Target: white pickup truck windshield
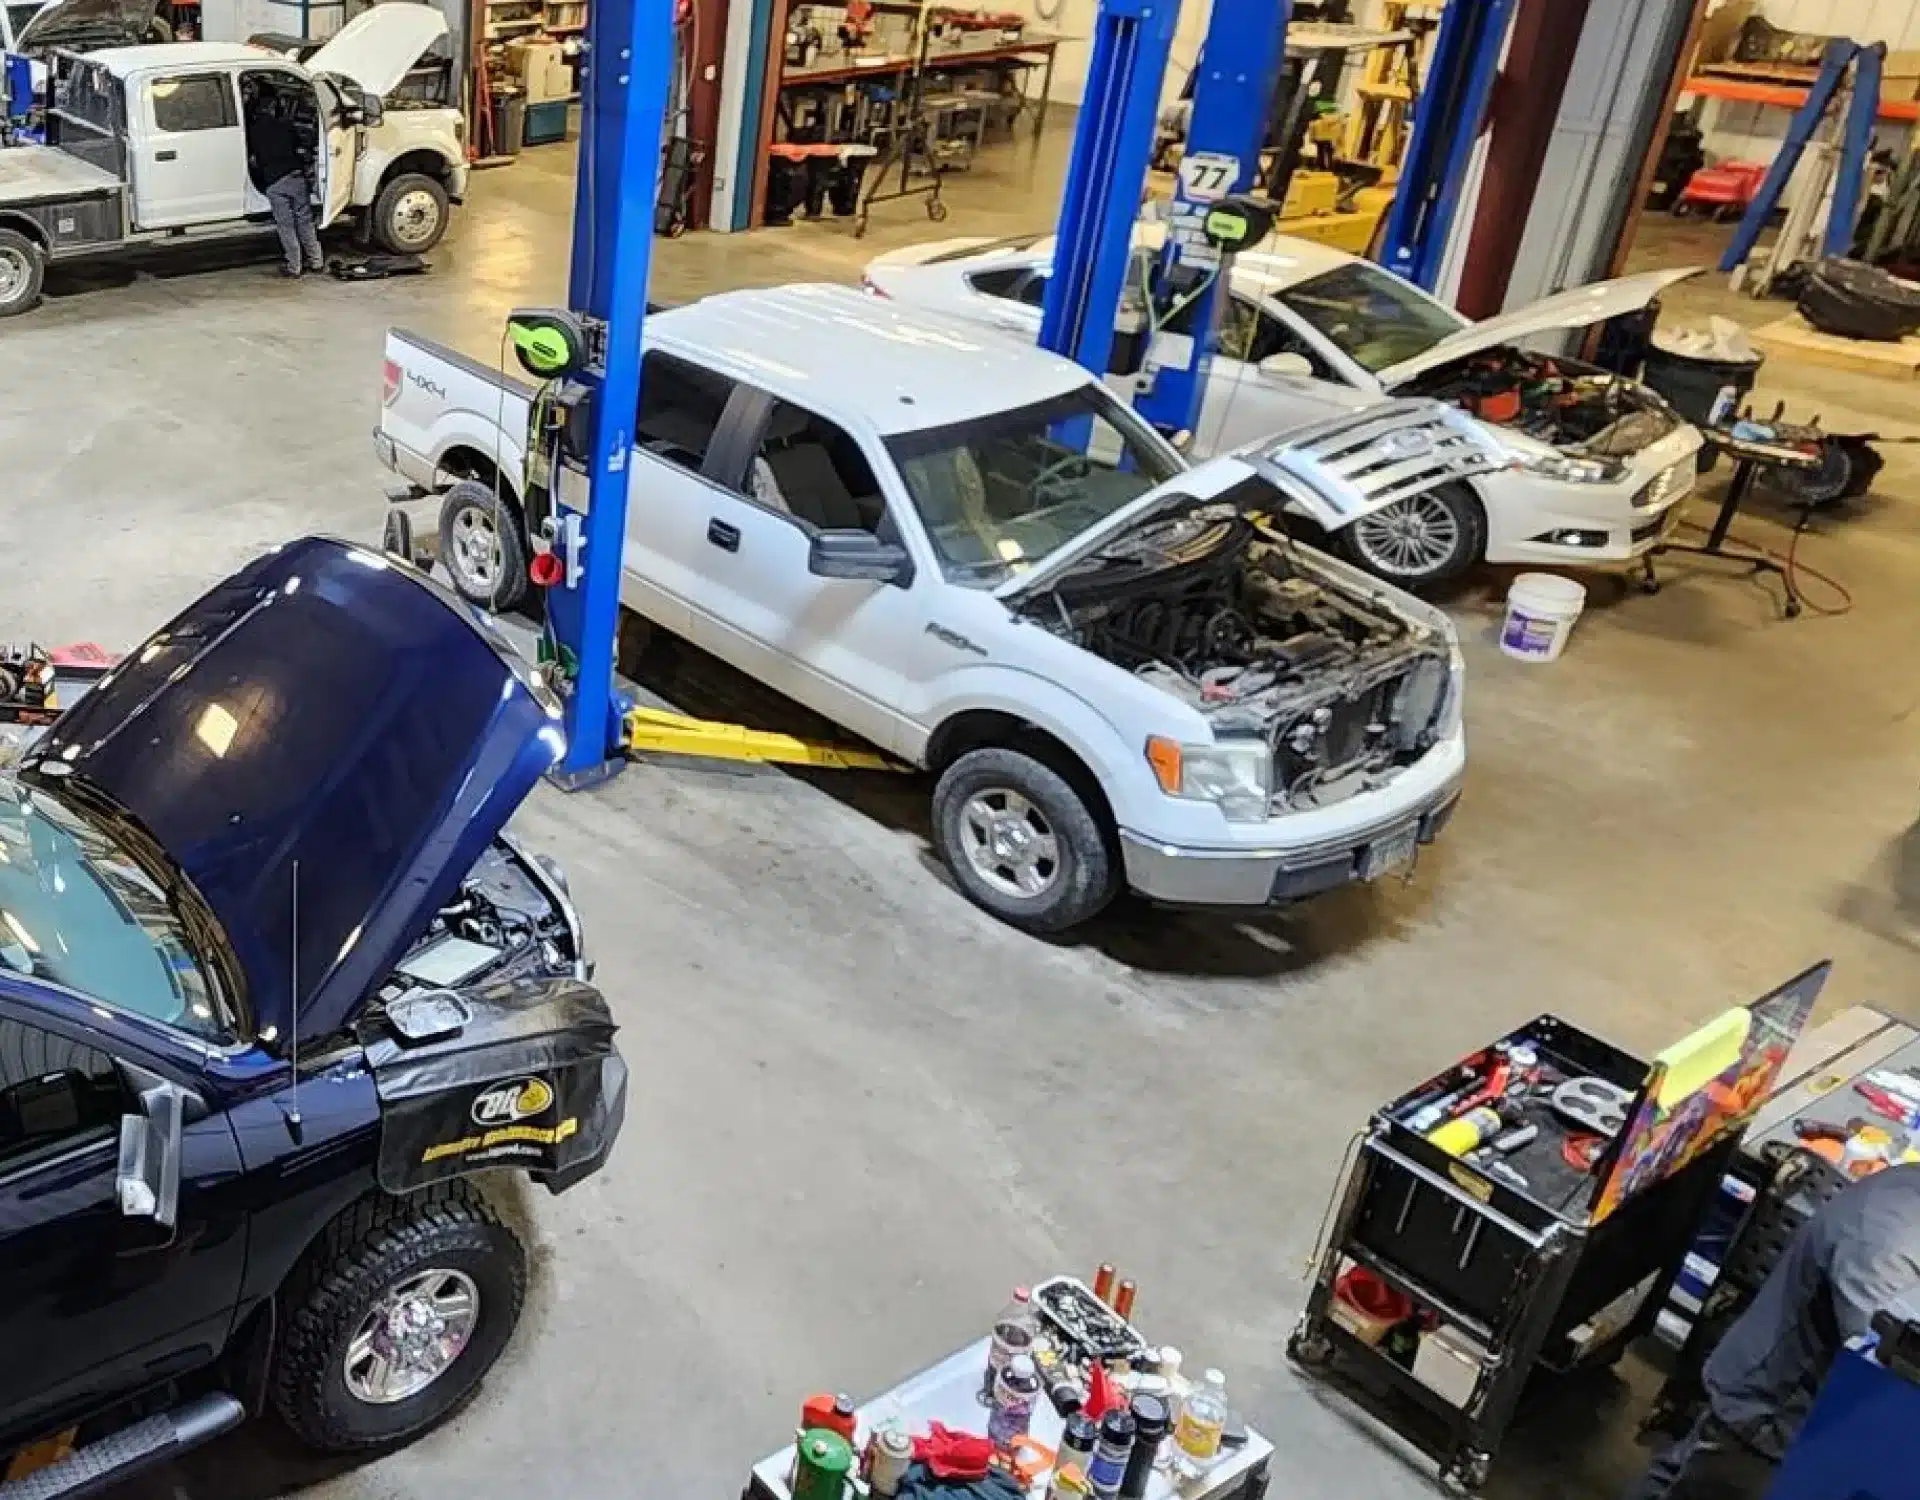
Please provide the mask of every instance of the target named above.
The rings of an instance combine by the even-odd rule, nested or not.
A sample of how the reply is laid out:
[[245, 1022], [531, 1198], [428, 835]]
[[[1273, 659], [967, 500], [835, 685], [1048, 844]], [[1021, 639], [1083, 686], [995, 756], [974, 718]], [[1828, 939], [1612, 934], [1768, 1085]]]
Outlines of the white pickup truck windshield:
[[1039, 559], [1183, 469], [1179, 455], [1100, 387], [1088, 385], [1044, 402], [961, 423], [893, 436], [886, 441], [950, 582], [990, 588], [1027, 563]]

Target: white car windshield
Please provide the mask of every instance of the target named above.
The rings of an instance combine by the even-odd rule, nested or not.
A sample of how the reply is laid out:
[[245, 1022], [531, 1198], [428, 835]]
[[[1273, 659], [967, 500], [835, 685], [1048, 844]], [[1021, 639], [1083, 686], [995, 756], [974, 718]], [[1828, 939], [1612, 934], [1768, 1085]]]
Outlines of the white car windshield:
[[215, 1002], [167, 893], [112, 834], [45, 794], [0, 776], [0, 970], [38, 978], [129, 1012], [211, 1038], [221, 1035]]
[[9, 3], [5, 7], [9, 25], [8, 36], [10, 40], [17, 40], [21, 33], [42, 7], [44, 0], [27, 0], [27, 3]]
[[1044, 402], [953, 425], [893, 436], [886, 441], [949, 581], [988, 588], [1049, 553], [1182, 470], [1178, 455], [1102, 388], [1090, 384]]
[[1469, 320], [1429, 298], [1403, 280], [1371, 264], [1356, 261], [1302, 282], [1280, 293], [1279, 300], [1368, 372], [1379, 371], [1420, 355], [1434, 345], [1470, 326]]

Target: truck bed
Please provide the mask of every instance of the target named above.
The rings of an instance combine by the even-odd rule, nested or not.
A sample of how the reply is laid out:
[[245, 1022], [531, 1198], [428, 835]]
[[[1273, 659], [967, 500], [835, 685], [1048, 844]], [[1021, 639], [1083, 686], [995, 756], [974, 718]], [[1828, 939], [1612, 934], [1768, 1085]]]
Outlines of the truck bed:
[[0, 151], [0, 205], [27, 205], [118, 193], [122, 185], [115, 175], [56, 148], [26, 146]]

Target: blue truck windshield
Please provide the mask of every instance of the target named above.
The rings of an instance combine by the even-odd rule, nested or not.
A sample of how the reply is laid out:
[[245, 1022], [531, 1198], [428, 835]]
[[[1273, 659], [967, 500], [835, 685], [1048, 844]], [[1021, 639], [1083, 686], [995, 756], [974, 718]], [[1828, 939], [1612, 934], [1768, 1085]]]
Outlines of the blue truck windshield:
[[167, 893], [116, 838], [51, 798], [0, 777], [0, 969], [42, 979], [114, 1007], [209, 1038], [222, 1035], [215, 999]]

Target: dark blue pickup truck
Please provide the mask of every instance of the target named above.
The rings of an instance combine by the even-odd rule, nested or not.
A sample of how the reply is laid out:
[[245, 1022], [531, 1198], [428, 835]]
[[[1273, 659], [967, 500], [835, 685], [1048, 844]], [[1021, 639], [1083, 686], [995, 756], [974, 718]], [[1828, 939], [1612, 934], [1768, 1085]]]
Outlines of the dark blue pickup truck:
[[[560, 871], [501, 831], [562, 747], [558, 707], [542, 684], [449, 595], [399, 560], [347, 543], [308, 538], [273, 551], [208, 593], [121, 662], [0, 777], [0, 1348], [0, 1476], [0, 1500], [86, 1494], [271, 1407], [305, 1442], [335, 1451], [385, 1445], [421, 1432], [469, 1396], [512, 1336], [524, 1295], [526, 1255], [471, 1179], [485, 1170], [515, 1169], [559, 1192], [602, 1166], [623, 1122], [626, 1075]], [[17, 1452], [57, 1433], [71, 1454], [29, 1473]]]

